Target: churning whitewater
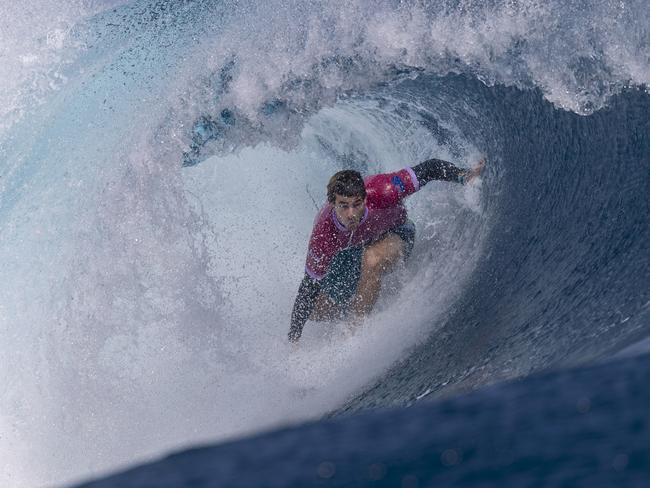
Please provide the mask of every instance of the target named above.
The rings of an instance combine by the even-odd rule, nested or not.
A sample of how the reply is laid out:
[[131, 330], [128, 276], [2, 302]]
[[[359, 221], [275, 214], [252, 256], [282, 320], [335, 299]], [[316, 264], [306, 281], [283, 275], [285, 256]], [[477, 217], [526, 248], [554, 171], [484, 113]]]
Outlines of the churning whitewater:
[[[5, 486], [52, 486], [94, 476], [196, 443], [215, 442], [321, 417], [335, 411], [413, 403], [427, 396], [449, 394], [546, 369], [587, 363], [613, 354], [649, 336], [649, 149], [650, 15], [642, 0], [611, 2], [414, 1], [292, 2], [78, 0], [64, 4], [42, 0], [24, 6], [2, 5], [0, 121], [0, 385], [0, 485]], [[411, 265], [390, 278], [401, 284], [395, 296], [386, 296], [361, 330], [350, 337], [339, 326], [308, 324], [298, 350], [286, 343], [291, 307], [303, 271], [307, 239], [330, 174], [349, 167], [367, 174], [394, 170], [435, 156], [468, 168], [485, 155], [489, 163], [481, 181], [463, 188], [433, 182], [406, 203], [418, 232]]]

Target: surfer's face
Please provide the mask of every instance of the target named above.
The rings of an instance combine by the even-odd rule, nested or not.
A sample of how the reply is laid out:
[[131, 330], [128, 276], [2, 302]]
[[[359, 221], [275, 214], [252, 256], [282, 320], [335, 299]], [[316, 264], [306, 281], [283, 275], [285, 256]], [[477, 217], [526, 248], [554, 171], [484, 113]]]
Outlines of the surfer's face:
[[336, 194], [335, 197], [334, 208], [338, 219], [347, 229], [354, 230], [358, 226], [365, 212], [365, 199], [358, 196], [348, 197]]

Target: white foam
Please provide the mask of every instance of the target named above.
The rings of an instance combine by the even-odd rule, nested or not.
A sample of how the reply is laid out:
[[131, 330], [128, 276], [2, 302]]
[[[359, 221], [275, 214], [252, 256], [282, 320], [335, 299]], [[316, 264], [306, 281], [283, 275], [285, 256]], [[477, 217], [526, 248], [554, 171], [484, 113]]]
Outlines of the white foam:
[[[648, 37], [648, 10], [638, 2], [624, 3], [596, 2], [588, 9], [577, 9], [563, 3], [543, 4], [538, 2], [498, 3], [494, 5], [472, 3], [456, 10], [401, 2], [398, 9], [389, 2], [357, 2], [313, 4], [304, 9], [292, 2], [272, 3], [256, 6], [245, 20], [227, 25], [217, 36], [203, 39], [203, 46], [188, 61], [188, 66], [206, 62], [207, 69], [218, 73], [226, 60], [233, 60], [232, 81], [226, 94], [217, 100], [207, 97], [201, 105], [207, 111], [213, 104], [215, 114], [222, 108], [236, 109], [254, 125], [265, 124], [259, 109], [266, 101], [279, 99], [300, 114], [333, 102], [339, 94], [352, 90], [363, 90], [391, 79], [393, 67], [410, 67], [441, 75], [465, 71], [489, 84], [499, 83], [527, 88], [538, 87], [550, 101], [563, 108], [585, 114], [604, 106], [611, 95], [630, 85], [647, 85], [650, 81], [650, 72], [645, 41]], [[196, 101], [197, 90], [190, 90], [187, 96]], [[204, 83], [198, 83], [200, 91], [205, 92]], [[186, 79], [184, 85], [194, 85]]]

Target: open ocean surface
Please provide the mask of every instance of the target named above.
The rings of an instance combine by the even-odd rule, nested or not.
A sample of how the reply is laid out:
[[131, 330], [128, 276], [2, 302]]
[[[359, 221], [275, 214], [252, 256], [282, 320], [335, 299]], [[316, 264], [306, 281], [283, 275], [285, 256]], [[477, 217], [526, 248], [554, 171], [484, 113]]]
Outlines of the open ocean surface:
[[[0, 6], [0, 386], [0, 487], [68, 486], [144, 464], [84, 487], [202, 486], [650, 486], [650, 150], [650, 12], [645, 1], [347, 1], [206, 1], [37, 0]], [[290, 311], [302, 275], [308, 235], [330, 174], [351, 167], [368, 174], [392, 170], [435, 156], [469, 168], [483, 155], [489, 161], [480, 182], [466, 187], [433, 181], [407, 201], [418, 235], [409, 266], [389, 278], [394, 287], [359, 331], [350, 338], [339, 324], [307, 324], [298, 350], [286, 343]]]

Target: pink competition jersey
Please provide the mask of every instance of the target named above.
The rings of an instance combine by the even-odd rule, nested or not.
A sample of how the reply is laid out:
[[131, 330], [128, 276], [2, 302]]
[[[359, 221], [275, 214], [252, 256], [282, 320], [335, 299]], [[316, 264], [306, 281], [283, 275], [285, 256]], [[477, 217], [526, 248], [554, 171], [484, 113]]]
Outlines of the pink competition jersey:
[[359, 225], [354, 232], [350, 232], [339, 222], [332, 204], [328, 203], [322, 208], [316, 218], [309, 243], [306, 264], [306, 271], [309, 276], [315, 279], [320, 279], [325, 275], [334, 256], [339, 252], [349, 247], [370, 243], [378, 238], [388, 231], [404, 223], [407, 218], [407, 212], [402, 203], [403, 198], [414, 193], [419, 190], [419, 184], [413, 170], [408, 167], [397, 172], [370, 176], [364, 180], [367, 195], [365, 212]]

